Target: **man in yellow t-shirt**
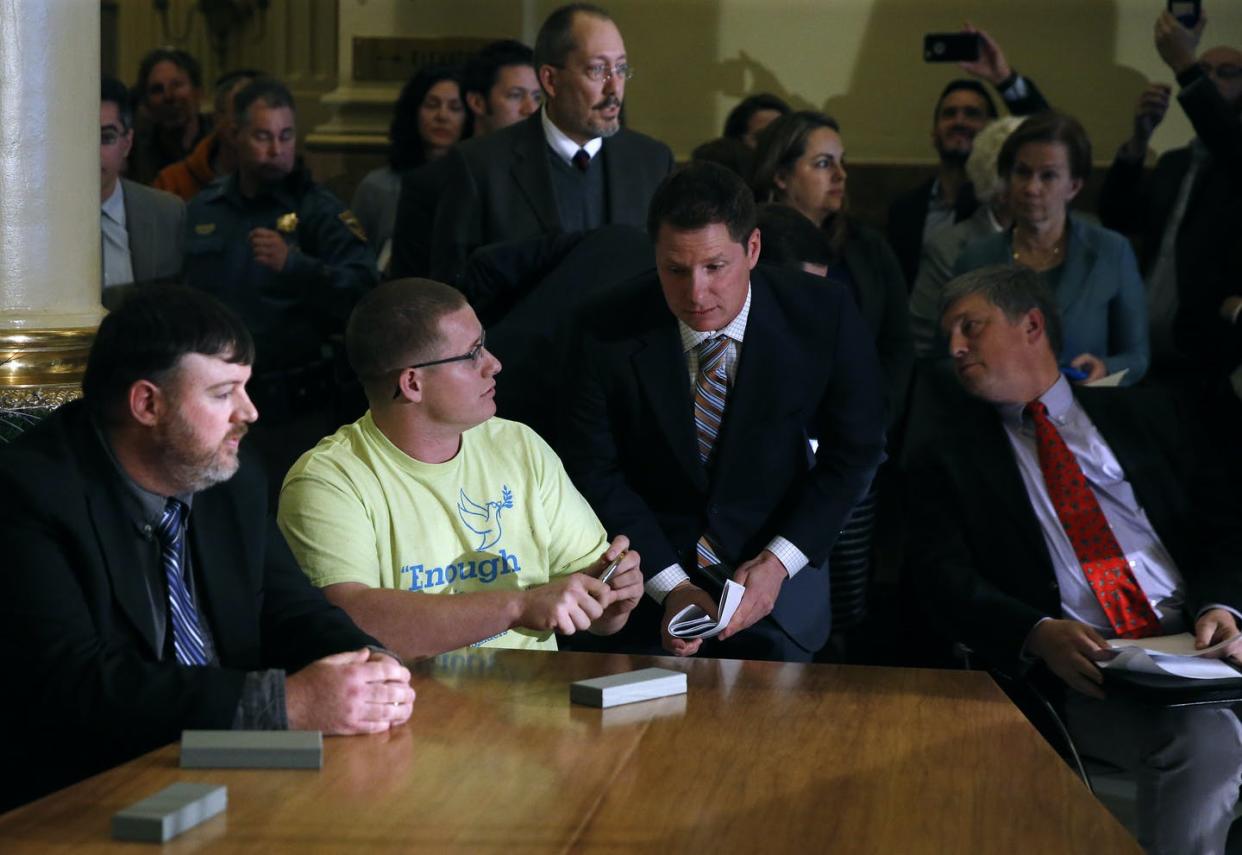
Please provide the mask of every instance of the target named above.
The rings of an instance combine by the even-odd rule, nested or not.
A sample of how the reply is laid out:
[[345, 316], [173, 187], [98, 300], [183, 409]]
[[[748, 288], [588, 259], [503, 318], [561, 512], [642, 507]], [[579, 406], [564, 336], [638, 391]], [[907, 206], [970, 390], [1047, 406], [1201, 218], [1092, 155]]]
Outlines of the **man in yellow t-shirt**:
[[[622, 628], [643, 592], [639, 558], [623, 535], [609, 541], [596, 515], [571, 483], [554, 452], [529, 427], [494, 417], [495, 378], [501, 363], [485, 348], [482, 326], [460, 293], [441, 283], [410, 279], [388, 282], [370, 292], [356, 305], [346, 333], [347, 352], [366, 392], [371, 410], [306, 452], [284, 478], [277, 521], [305, 573], [360, 625], [404, 658], [423, 658], [469, 645], [556, 650], [553, 632], [611, 634]], [[609, 580], [596, 578], [620, 559]]]

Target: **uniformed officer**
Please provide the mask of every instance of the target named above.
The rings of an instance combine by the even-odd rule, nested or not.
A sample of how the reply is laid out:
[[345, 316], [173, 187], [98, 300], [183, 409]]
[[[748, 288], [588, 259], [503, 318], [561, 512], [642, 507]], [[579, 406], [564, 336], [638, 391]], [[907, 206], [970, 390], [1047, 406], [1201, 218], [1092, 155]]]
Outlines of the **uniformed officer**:
[[[256, 362], [249, 389], [266, 427], [332, 414], [334, 381], [329, 338], [341, 332], [355, 301], [379, 280], [373, 258], [356, 218], [329, 190], [314, 183], [295, 160], [295, 108], [291, 92], [277, 80], [262, 77], [235, 94], [237, 170], [216, 181], [191, 200], [187, 213], [185, 283], [212, 293], [240, 314], [256, 341]], [[304, 428], [311, 442], [335, 427], [323, 418], [315, 418]], [[302, 445], [306, 441], [283, 436], [278, 445]], [[279, 483], [284, 471], [272, 471], [269, 476]]]

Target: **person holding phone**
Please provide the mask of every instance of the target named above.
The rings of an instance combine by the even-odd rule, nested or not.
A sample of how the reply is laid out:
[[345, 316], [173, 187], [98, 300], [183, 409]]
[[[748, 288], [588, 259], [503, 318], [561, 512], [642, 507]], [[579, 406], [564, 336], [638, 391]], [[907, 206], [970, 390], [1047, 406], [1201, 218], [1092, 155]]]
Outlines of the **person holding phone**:
[[[951, 48], [941, 52], [924, 50], [927, 61], [954, 62], [971, 77], [952, 80], [943, 89], [934, 106], [931, 139], [937, 153], [939, 165], [936, 175], [895, 198], [888, 211], [887, 237], [900, 263], [908, 287], [915, 281], [923, 245], [932, 237], [950, 226], [971, 216], [978, 206], [965, 172], [965, 164], [971, 152], [975, 136], [999, 114], [994, 100], [982, 80], [994, 86], [1011, 115], [1029, 115], [1047, 109], [1049, 105], [1032, 80], [1018, 73], [1010, 66], [1000, 45], [985, 31], [967, 22], [961, 33], [951, 34], [953, 42], [961, 42], [961, 36], [975, 36], [976, 53], [961, 54]], [[926, 47], [930, 48], [936, 37], [928, 35]]]
[[1073, 117], [1050, 111], [1027, 119], [1005, 142], [998, 158], [998, 168], [1006, 183], [1013, 224], [1010, 230], [974, 240], [965, 247], [954, 268], [957, 275], [998, 263], [1021, 266], [1035, 271], [1054, 295], [1065, 326], [1059, 362], [1079, 382], [1093, 382], [1125, 370], [1121, 383], [1129, 386], [1143, 378], [1150, 360], [1146, 301], [1136, 259], [1128, 242], [1120, 235], [1071, 214], [1068, 209], [1090, 173], [1091, 146], [1083, 126]]
[[1196, 56], [1196, 49], [1208, 22], [1202, 14], [1190, 29], [1167, 10], [1156, 19], [1154, 30], [1154, 48], [1176, 78], [1176, 100], [1194, 128], [1195, 136], [1188, 145], [1164, 152], [1149, 173], [1143, 169], [1150, 139], [1174, 99], [1172, 86], [1160, 81], [1149, 83], [1138, 98], [1131, 137], [1118, 150], [1101, 189], [1099, 212], [1103, 225], [1139, 239], [1141, 265], [1146, 280], [1155, 370], [1168, 379], [1213, 376], [1219, 354], [1217, 317], [1224, 306], [1203, 301], [1224, 265], [1221, 256], [1237, 238], [1227, 230], [1231, 210], [1236, 206], [1238, 181], [1242, 174], [1242, 51], [1228, 46], [1213, 47]]

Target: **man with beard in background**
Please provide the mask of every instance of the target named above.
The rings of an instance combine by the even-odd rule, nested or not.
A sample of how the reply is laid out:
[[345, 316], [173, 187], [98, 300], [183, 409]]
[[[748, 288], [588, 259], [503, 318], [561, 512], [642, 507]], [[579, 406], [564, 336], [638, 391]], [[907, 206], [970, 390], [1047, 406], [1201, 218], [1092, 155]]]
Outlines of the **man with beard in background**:
[[[918, 271], [922, 247], [933, 235], [972, 215], [978, 205], [965, 173], [965, 164], [972, 150], [974, 138], [998, 114], [994, 100], [979, 80], [962, 78], [950, 81], [943, 89], [934, 109], [931, 138], [938, 155], [939, 165], [936, 175], [894, 199], [888, 214], [888, 239], [903, 269], [908, 289], [912, 287]], [[979, 53], [977, 60], [959, 63], [962, 70], [993, 84], [1012, 115], [1022, 116], [1048, 109], [1049, 105], [1031, 80], [1019, 74], [1010, 67], [998, 43], [984, 31], [975, 29], [968, 24], [964, 31], [978, 35]]]
[[449, 175], [436, 215], [430, 254], [431, 278], [453, 283], [472, 250], [495, 243], [591, 229], [614, 223], [642, 227], [654, 188], [673, 168], [672, 152], [662, 143], [622, 127], [621, 114], [626, 82], [633, 74], [619, 29], [603, 8], [579, 2], [554, 10], [538, 32], [534, 52], [535, 69], [544, 93], [543, 109], [524, 121], [462, 144], [450, 154]]

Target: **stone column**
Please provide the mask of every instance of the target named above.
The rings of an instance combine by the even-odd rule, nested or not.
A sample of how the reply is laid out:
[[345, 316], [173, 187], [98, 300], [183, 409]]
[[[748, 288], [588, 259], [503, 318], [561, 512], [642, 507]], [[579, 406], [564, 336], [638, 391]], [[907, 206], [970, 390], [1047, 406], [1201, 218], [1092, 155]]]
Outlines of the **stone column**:
[[40, 414], [76, 396], [93, 334], [102, 315], [98, 132], [100, 37], [100, 4], [78, 0], [8, 0], [0, 5], [0, 437]]

